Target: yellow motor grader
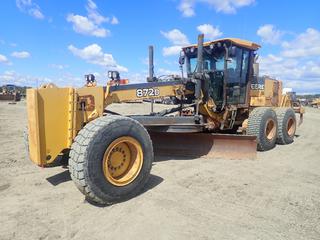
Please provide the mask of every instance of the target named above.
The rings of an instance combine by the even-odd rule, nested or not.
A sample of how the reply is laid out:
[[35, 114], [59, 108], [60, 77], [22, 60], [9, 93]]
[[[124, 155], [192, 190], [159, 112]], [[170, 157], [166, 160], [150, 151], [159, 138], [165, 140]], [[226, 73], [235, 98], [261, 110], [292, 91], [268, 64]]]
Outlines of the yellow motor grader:
[[[263, 151], [273, 148], [276, 143], [287, 144], [293, 142], [297, 124], [294, 110], [291, 105], [290, 97], [282, 94], [282, 82], [265, 78], [263, 83], [259, 82], [256, 50], [261, 46], [248, 41], [230, 38], [203, 43], [204, 35], [199, 35], [197, 45], [183, 47], [179, 61], [182, 72], [180, 77], [168, 78], [164, 81], [154, 76], [153, 63], [153, 46], [149, 47], [149, 76], [146, 83], [137, 84], [97, 86], [90, 78], [86, 87], [78, 88], [59, 88], [52, 84], [45, 85], [38, 89], [27, 89], [28, 145], [30, 159], [39, 166], [48, 166], [56, 164], [61, 156], [67, 156], [71, 177], [80, 191], [91, 201], [103, 204], [108, 204], [125, 200], [139, 193], [148, 180], [155, 153], [194, 155], [222, 156], [226, 154], [232, 158], [255, 157], [256, 149]], [[123, 116], [107, 109], [112, 104], [138, 100], [163, 98], [172, 97], [176, 98], [177, 105], [165, 110], [144, 115]], [[303, 113], [301, 108], [297, 112]]]
[[314, 99], [311, 103], [310, 105], [315, 108], [320, 108], [320, 98], [316, 98], [318, 99]]

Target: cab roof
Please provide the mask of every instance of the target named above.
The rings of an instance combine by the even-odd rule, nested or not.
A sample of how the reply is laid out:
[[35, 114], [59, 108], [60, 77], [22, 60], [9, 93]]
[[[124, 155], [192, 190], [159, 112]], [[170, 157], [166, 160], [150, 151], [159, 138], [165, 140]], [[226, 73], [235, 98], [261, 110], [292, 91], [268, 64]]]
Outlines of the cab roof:
[[[233, 44], [234, 45], [246, 48], [252, 50], [257, 50], [261, 47], [259, 44], [245, 40], [240, 39], [236, 38], [222, 38], [224, 39], [219, 39], [211, 41], [205, 42], [204, 41], [204, 46], [209, 46], [212, 44], [214, 44], [220, 42], [229, 42]], [[190, 45], [182, 48], [184, 49], [192, 47], [197, 47], [197, 44], [192, 44], [194, 45]]]

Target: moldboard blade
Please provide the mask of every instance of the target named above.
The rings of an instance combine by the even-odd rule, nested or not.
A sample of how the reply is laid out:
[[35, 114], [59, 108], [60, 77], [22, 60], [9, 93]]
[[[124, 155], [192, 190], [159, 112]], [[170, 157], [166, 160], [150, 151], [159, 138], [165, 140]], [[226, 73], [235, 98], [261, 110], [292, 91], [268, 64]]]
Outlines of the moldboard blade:
[[256, 137], [254, 136], [223, 134], [197, 133], [172, 133], [150, 132], [150, 134], [153, 144], [155, 155], [164, 156], [176, 156], [197, 157], [214, 158], [237, 159], [256, 159], [257, 155], [256, 149], [257, 149]]

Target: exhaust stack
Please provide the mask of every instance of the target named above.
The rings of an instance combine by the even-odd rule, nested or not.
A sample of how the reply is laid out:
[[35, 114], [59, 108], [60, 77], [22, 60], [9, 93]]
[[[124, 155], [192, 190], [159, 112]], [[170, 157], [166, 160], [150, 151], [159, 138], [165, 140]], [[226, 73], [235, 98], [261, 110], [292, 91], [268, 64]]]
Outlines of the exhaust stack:
[[203, 75], [203, 50], [204, 34], [199, 34], [198, 37], [198, 44], [197, 49], [198, 47], [197, 58], [197, 71], [195, 75], [196, 82], [195, 87], [196, 108], [196, 112], [195, 115], [198, 116], [199, 112], [199, 105], [201, 101], [202, 77], [203, 79], [202, 73]]
[[149, 46], [149, 75], [147, 79], [147, 82], [152, 82], [156, 81], [156, 78], [154, 76], [154, 50], [153, 46]]
[[197, 73], [202, 73], [203, 71], [203, 46], [204, 38], [204, 34], [199, 34], [198, 39], [198, 44], [197, 49], [198, 47], [197, 58]]

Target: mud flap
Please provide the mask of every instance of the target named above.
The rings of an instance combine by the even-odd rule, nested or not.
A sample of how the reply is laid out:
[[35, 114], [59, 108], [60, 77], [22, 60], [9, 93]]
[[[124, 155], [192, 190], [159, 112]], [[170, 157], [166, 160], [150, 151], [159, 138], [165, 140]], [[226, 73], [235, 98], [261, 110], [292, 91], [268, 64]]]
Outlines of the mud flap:
[[236, 159], [257, 159], [257, 148], [256, 137], [254, 136], [223, 134], [195, 133], [171, 133], [149, 132], [153, 143], [153, 147], [156, 155], [165, 156], [175, 156], [198, 157], [213, 158]]

